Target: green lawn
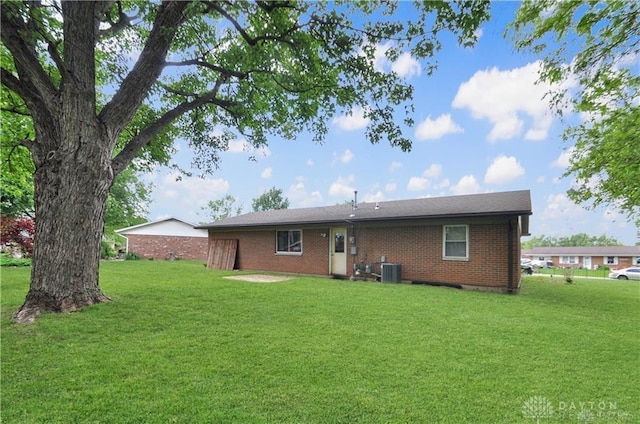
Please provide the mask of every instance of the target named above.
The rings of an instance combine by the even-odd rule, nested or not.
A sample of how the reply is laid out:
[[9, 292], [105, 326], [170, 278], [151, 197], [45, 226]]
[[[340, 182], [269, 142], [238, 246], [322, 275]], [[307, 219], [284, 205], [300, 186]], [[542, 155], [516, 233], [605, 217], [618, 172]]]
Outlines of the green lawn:
[[101, 264], [101, 286], [114, 301], [68, 315], [43, 314], [34, 325], [13, 325], [9, 319], [24, 298], [28, 287], [29, 268], [1, 268], [1, 423], [474, 423], [638, 422], [640, 415], [640, 341], [639, 337], [640, 283], [585, 279], [569, 286], [549, 277], [527, 277], [519, 296], [474, 292], [437, 287], [359, 282], [300, 277], [284, 282], [262, 284], [222, 279], [231, 272], [212, 271], [195, 262], [133, 261]]

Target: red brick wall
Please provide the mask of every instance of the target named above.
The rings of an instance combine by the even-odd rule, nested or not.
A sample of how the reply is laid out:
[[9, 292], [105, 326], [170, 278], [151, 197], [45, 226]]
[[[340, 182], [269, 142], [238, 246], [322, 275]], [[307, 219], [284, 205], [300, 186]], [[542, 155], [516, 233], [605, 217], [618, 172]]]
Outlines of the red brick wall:
[[[594, 269], [598, 266], [603, 266], [607, 267], [611, 269], [620, 269], [629, 267], [634, 266], [633, 257], [627, 256], [618, 256], [618, 264], [609, 264], [605, 263], [605, 258], [602, 256], [591, 256], [591, 268]], [[584, 256], [568, 255], [563, 256], [574, 256], [579, 263], [573, 264], [560, 263], [560, 256], [552, 256], [551, 259], [554, 267], [573, 268], [584, 267]], [[533, 259], [537, 259], [536, 255]]]
[[328, 229], [304, 229], [302, 237], [303, 249], [303, 255], [290, 254], [276, 254], [276, 229], [270, 229], [261, 231], [241, 231], [230, 233], [215, 234], [211, 237], [223, 239], [239, 239], [235, 268], [239, 269], [273, 271], [319, 275], [329, 275], [329, 261], [328, 257], [329, 247], [329, 238], [322, 237], [322, 233], [327, 233]]
[[[509, 286], [509, 234], [511, 234], [512, 261], [511, 278], [513, 287], [518, 288], [521, 279], [520, 268], [520, 236], [516, 217], [511, 217], [512, 229], [510, 233], [508, 218], [502, 217], [421, 223], [413, 222], [394, 224], [359, 224], [347, 227], [347, 240], [354, 235], [357, 255], [350, 255], [352, 245], [347, 242], [347, 274], [352, 275], [354, 262], [379, 262], [384, 254], [387, 262], [400, 264], [402, 280], [460, 284], [470, 286], [504, 289]], [[210, 231], [210, 237], [224, 239], [234, 238], [239, 240], [236, 267], [238, 269], [325, 275], [329, 274], [329, 252], [330, 238], [321, 235], [330, 233], [329, 228], [303, 228], [303, 255], [275, 255], [275, 228], [247, 231]], [[450, 225], [469, 224], [469, 259], [465, 261], [443, 259], [443, 224]]]
[[[402, 280], [422, 281], [436, 283], [449, 283], [485, 287], [507, 287], [509, 278], [508, 251], [508, 220], [503, 219], [490, 221], [484, 220], [451, 222], [446, 225], [469, 224], [469, 260], [453, 260], [443, 259], [443, 224], [423, 226], [375, 227], [356, 227], [355, 231], [358, 254], [354, 259], [358, 261], [371, 262], [379, 262], [384, 254], [387, 262], [400, 264]], [[514, 227], [512, 243], [513, 286], [518, 287], [521, 278], [519, 263], [519, 244], [518, 231]], [[351, 261], [348, 266], [353, 266]]]
[[176, 258], [188, 260], [206, 260], [207, 256], [207, 247], [208, 239], [204, 237], [161, 236], [153, 235], [128, 235], [128, 251], [138, 253], [142, 258], [168, 259], [171, 253]]

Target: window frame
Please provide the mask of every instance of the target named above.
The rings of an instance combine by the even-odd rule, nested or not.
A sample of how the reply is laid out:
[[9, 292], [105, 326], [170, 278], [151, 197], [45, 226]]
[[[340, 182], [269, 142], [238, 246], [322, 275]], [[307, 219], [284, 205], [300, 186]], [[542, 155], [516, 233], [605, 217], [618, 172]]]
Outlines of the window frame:
[[570, 256], [566, 255], [564, 256], [560, 256], [559, 259], [559, 264], [568, 265], [576, 265], [579, 263], [578, 256]]
[[[618, 265], [619, 261], [618, 260], [618, 256], [604, 256], [603, 259], [603, 264], [606, 265]], [[612, 261], [610, 263], [609, 260], [611, 257]]]
[[[303, 229], [277, 229], [275, 232], [275, 254], [278, 255], [299, 256], [303, 254]], [[287, 250], [287, 251], [282, 250], [282, 251], [278, 250], [279, 246], [278, 244], [279, 238], [279, 234], [287, 231], [289, 243], [291, 243], [290, 238], [291, 234], [295, 232], [299, 233], [299, 240], [300, 250], [298, 251]]]
[[[469, 224], [452, 224], [450, 225], [443, 225], [442, 242], [442, 256], [443, 260], [469, 261]], [[465, 230], [465, 237], [464, 241], [465, 245], [465, 256], [447, 256], [447, 243], [461, 243], [463, 240], [447, 240], [447, 229], [456, 227], [463, 227]]]

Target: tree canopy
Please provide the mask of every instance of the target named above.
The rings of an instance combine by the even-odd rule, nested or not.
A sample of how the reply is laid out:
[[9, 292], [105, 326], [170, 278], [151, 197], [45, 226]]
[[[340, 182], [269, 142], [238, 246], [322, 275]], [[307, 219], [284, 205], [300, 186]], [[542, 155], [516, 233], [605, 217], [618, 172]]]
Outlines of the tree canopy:
[[283, 190], [272, 187], [270, 190], [266, 191], [261, 195], [253, 199], [252, 204], [253, 211], [262, 211], [283, 209], [287, 209], [289, 206], [289, 200], [283, 196]]
[[205, 215], [209, 221], [216, 221], [230, 217], [240, 215], [242, 212], [242, 206], [235, 206], [236, 200], [232, 195], [225, 195], [223, 198], [209, 201], [206, 206], [201, 208]]
[[600, 246], [618, 246], [622, 245], [619, 241], [604, 234], [600, 236], [592, 236], [585, 233], [580, 233], [569, 236], [561, 237], [546, 236], [544, 235], [533, 237], [526, 241], [522, 242], [522, 249], [530, 249], [534, 247], [577, 247]]
[[604, 2], [588, 1], [526, 0], [521, 4], [512, 28], [517, 49], [532, 51], [543, 58], [542, 80], [554, 85], [558, 90], [548, 94], [556, 113], [566, 117], [569, 110], [580, 114], [579, 122], [570, 122], [564, 134], [571, 157], [565, 176], [575, 179], [573, 188], [567, 193], [571, 199], [587, 206], [607, 205], [623, 212], [640, 224], [640, 131], [640, 74], [638, 65], [640, 58], [640, 3], [636, 1], [610, 0]]

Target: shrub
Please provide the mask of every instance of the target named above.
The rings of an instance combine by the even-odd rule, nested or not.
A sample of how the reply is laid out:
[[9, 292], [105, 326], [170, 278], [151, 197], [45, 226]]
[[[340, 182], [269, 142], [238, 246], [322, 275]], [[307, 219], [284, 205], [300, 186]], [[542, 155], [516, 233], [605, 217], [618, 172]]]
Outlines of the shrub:
[[33, 252], [33, 238], [35, 231], [35, 224], [33, 219], [29, 218], [14, 218], [2, 216], [0, 224], [0, 243], [4, 246], [14, 246], [20, 249], [21, 252], [24, 257], [30, 257]]
[[9, 266], [18, 267], [31, 266], [33, 260], [24, 258], [14, 258], [3, 253], [0, 257], [0, 266]]
[[116, 253], [111, 245], [108, 241], [102, 241], [101, 244], [101, 259], [111, 259], [115, 257]]
[[135, 252], [128, 252], [125, 259], [128, 260], [140, 260], [141, 258], [141, 256]]

